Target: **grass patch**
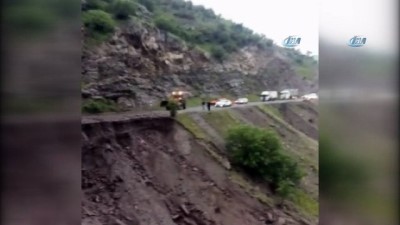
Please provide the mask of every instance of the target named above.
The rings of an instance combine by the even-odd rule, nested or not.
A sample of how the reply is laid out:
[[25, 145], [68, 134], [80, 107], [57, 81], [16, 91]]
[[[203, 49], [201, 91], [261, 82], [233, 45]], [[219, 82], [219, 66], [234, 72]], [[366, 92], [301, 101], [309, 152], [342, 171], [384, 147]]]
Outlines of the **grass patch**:
[[[310, 138], [306, 135], [293, 127], [285, 121], [282, 117], [277, 115], [281, 115], [277, 109], [271, 106], [263, 105], [259, 105], [261, 106], [257, 106], [260, 110], [274, 119], [279, 125], [279, 126], [284, 127], [288, 130], [292, 132], [295, 139], [292, 144], [287, 143], [290, 149], [293, 149], [292, 153], [294, 153], [297, 158], [299, 163], [304, 166], [309, 166], [318, 167], [317, 163], [315, 163], [314, 157], [315, 151], [313, 150], [318, 149], [318, 142]], [[300, 147], [301, 151], [298, 150]], [[313, 156], [308, 155], [312, 154]], [[315, 157], [318, 158], [318, 156]]]
[[194, 98], [190, 98], [186, 99], [186, 103], [187, 107], [196, 107], [201, 106], [201, 103], [202, 101], [200, 97], [192, 97]]
[[316, 217], [319, 215], [319, 206], [318, 201], [314, 199], [303, 191], [301, 190], [295, 190], [294, 192], [292, 201], [295, 205], [299, 212], [305, 215]]
[[[261, 106], [257, 106], [261, 111], [271, 117], [276, 122], [278, 126], [287, 130], [291, 132], [290, 136], [286, 137], [285, 145], [284, 149], [288, 151], [292, 157], [296, 158], [296, 160], [302, 168], [306, 171], [313, 170], [313, 173], [318, 173], [318, 142], [308, 137], [308, 136], [294, 128], [289, 124], [282, 118], [276, 115], [278, 114], [280, 115], [279, 111], [274, 113], [273, 107], [264, 105], [259, 105]], [[276, 111], [279, 110], [275, 108]]]
[[207, 136], [203, 131], [191, 117], [187, 114], [178, 114], [177, 117], [177, 119], [180, 123], [183, 126], [188, 130], [198, 139], [207, 139]]
[[183, 126], [198, 139], [204, 140], [205, 142], [204, 148], [210, 155], [213, 158], [218, 162], [225, 168], [229, 170], [230, 168], [231, 170], [231, 166], [228, 160], [223, 157], [213, 150], [211, 146], [208, 144], [211, 143], [207, 140], [207, 136], [203, 131], [188, 114], [177, 114], [177, 119], [180, 123]]
[[289, 124], [285, 121], [284, 120], [283, 118], [279, 116], [280, 114], [278, 110], [276, 109], [275, 113], [271, 108], [270, 106], [264, 105], [258, 105], [257, 107], [264, 113], [269, 116], [273, 118], [274, 120], [282, 125], [283, 125], [289, 130], [294, 133], [296, 133], [300, 135], [305, 136], [305, 134], [303, 134], [294, 128]]
[[280, 112], [276, 107], [268, 105], [263, 105], [262, 108], [263, 106], [264, 110], [268, 112], [268, 114], [275, 116], [275, 117], [283, 120], [283, 117]]
[[242, 177], [238, 172], [232, 171], [229, 176], [229, 179], [233, 182], [237, 184], [242, 188], [244, 189], [246, 193], [260, 201], [262, 203], [269, 206], [273, 206], [274, 202], [272, 198], [269, 197], [256, 188]]
[[317, 142], [314, 140], [310, 138], [305, 134], [296, 129], [284, 120], [280, 115], [281, 115], [278, 110], [279, 109], [271, 109], [272, 107], [265, 105], [258, 105], [257, 107], [264, 113], [271, 117], [278, 123], [282, 125], [287, 128], [287, 129], [293, 133], [298, 135], [301, 140], [305, 142], [305, 145], [309, 146], [310, 145], [315, 145]]
[[260, 100], [260, 96], [259, 96], [256, 94], [248, 94], [250, 95], [246, 95], [246, 97], [249, 101], [250, 102], [259, 102]]
[[237, 125], [241, 124], [239, 120], [233, 117], [231, 113], [229, 111], [225, 110], [223, 111], [216, 111], [209, 113], [204, 114], [202, 115], [203, 117], [207, 122], [209, 124], [220, 134], [224, 135], [225, 137], [229, 129]]
[[118, 106], [114, 101], [105, 99], [89, 99], [83, 102], [82, 109], [81, 109], [83, 113], [94, 114], [106, 112], [113, 112], [120, 111], [119, 107]]

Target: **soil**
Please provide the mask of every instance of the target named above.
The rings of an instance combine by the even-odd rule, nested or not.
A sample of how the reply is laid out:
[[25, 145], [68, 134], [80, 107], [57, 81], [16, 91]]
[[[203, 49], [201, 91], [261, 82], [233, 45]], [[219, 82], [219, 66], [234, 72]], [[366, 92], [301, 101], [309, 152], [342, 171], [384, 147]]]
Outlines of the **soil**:
[[308, 102], [296, 103], [298, 104], [290, 103], [284, 103], [273, 106], [278, 109], [281, 115], [283, 116], [284, 120], [296, 129], [302, 132], [314, 140], [318, 140], [318, 112], [315, 108], [314, 103]]
[[110, 121], [90, 122], [82, 124], [83, 147], [82, 152], [82, 224], [89, 225], [98, 225], [102, 224], [113, 225], [224, 225], [290, 224], [311, 224], [298, 217], [288, 215], [277, 209], [262, 203], [249, 195], [237, 184], [231, 181], [229, 177], [230, 172], [212, 158], [195, 138], [172, 119], [168, 118], [150, 119], [142, 118], [138, 120], [130, 119], [122, 122]]

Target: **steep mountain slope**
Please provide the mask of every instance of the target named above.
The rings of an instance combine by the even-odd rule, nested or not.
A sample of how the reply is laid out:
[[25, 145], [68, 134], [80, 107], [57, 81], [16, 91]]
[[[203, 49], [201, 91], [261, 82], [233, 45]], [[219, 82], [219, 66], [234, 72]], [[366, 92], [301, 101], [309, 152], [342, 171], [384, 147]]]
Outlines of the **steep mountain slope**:
[[[84, 99], [105, 98], [116, 102], [121, 106], [131, 108], [155, 104], [174, 88], [180, 88], [190, 92], [193, 96], [197, 96], [206, 94], [239, 96], [249, 94], [255, 94], [267, 89], [297, 88], [304, 92], [317, 90], [318, 84], [317, 62], [311, 57], [302, 55], [296, 51], [278, 47], [265, 37], [254, 33], [241, 25], [223, 19], [210, 10], [181, 0], [166, 1], [162, 0], [127, 0], [136, 6], [125, 20], [117, 19], [117, 14], [113, 8], [113, 2], [119, 0], [89, 0], [83, 4], [84, 16], [92, 10], [102, 9], [113, 15], [117, 25], [107, 36], [99, 41], [98, 35], [94, 35], [93, 24], [85, 23], [84, 32], [85, 37], [82, 61], [82, 95]], [[96, 38], [96, 44], [92, 44]]]
[[[83, 193], [82, 214], [82, 224], [92, 224], [176, 225], [222, 225], [309, 224], [317, 224], [318, 207], [317, 152], [317, 144], [315, 140], [308, 137], [297, 129], [308, 129], [314, 125], [310, 124], [299, 125], [295, 128], [289, 125], [278, 112], [269, 107], [260, 107], [256, 106], [225, 111], [183, 114], [178, 117], [179, 123], [170, 118], [142, 118], [95, 122], [84, 122], [82, 126], [83, 141], [82, 158], [82, 189]], [[298, 192], [293, 201], [282, 208], [276, 206], [278, 199], [263, 182], [252, 180], [242, 172], [232, 168], [226, 156], [223, 137], [227, 129], [234, 124], [243, 122], [263, 127], [270, 127], [278, 133], [288, 153], [295, 157], [307, 173]], [[291, 106], [295, 114], [313, 111], [314, 105], [304, 104]], [[315, 118], [314, 113], [301, 117], [306, 120]], [[298, 111], [301, 106], [304, 110]]]

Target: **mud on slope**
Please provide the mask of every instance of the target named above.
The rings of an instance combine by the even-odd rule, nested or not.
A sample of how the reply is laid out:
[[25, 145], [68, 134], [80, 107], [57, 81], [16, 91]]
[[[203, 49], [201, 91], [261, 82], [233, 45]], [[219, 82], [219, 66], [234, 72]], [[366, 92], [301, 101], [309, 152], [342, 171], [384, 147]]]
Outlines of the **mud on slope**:
[[[243, 123], [265, 128], [269, 128], [276, 132], [281, 140], [285, 151], [296, 160], [306, 174], [302, 182], [298, 195], [293, 200], [294, 207], [288, 211], [301, 212], [303, 217], [317, 218], [318, 214], [318, 144], [316, 140], [310, 137], [311, 131], [317, 131], [315, 125], [306, 121], [310, 119], [317, 122], [318, 115], [314, 105], [306, 103], [293, 103], [286, 106], [291, 109], [291, 114], [286, 115], [271, 105], [263, 105], [252, 107], [238, 107], [231, 110], [216, 111], [209, 113], [196, 113], [180, 115], [179, 119], [181, 123], [200, 139], [206, 140], [216, 144], [219, 155], [226, 155], [223, 143], [223, 138], [230, 127]], [[273, 196], [264, 182], [257, 182], [251, 181], [251, 186], [261, 187], [263, 193], [269, 196]]]
[[150, 119], [143, 118], [139, 120], [134, 119], [118, 122], [91, 122], [82, 124], [83, 147], [82, 152], [82, 224], [157, 225], [231, 225], [284, 224], [312, 224], [297, 216], [289, 215], [270, 206], [249, 195], [241, 186], [231, 180], [230, 171], [217, 161], [206, 149], [214, 147], [199, 140], [173, 120], [168, 118]]
[[[308, 135], [313, 131], [318, 132], [315, 127], [305, 122], [304, 112], [295, 107], [303, 108], [306, 107], [304, 103], [294, 104], [292, 103], [287, 106], [294, 109], [290, 112], [293, 114], [285, 115], [271, 106], [261, 106], [248, 109], [246, 108], [240, 109], [240, 108], [233, 110], [233, 115], [239, 118], [246, 123], [260, 127], [269, 128], [275, 131], [279, 136], [283, 144], [285, 150], [296, 159], [302, 168], [307, 174], [303, 180], [302, 186], [303, 190], [310, 194], [311, 198], [318, 199], [318, 143]], [[293, 118], [300, 120], [300, 122], [296, 120], [295, 126], [291, 123]], [[311, 116], [309, 115], [312, 120], [317, 120], [316, 115]], [[313, 106], [308, 105], [312, 110]], [[304, 110], [309, 113], [311, 110]]]
[[302, 102], [300, 103], [285, 103], [272, 106], [277, 109], [282, 117], [292, 126], [300, 131], [304, 133], [311, 138], [318, 140], [318, 112], [315, 103], [309, 102]]

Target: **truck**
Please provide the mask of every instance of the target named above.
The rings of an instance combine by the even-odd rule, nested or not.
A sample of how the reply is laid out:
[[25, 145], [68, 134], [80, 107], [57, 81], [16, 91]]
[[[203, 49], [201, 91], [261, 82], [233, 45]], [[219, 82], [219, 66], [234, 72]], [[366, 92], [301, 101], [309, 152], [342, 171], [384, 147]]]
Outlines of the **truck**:
[[278, 92], [276, 91], [263, 91], [260, 95], [260, 100], [264, 102], [266, 101], [270, 101], [275, 100], [278, 98]]
[[164, 107], [167, 109], [165, 110], [170, 110], [169, 105], [169, 101], [173, 100], [177, 102], [178, 104], [178, 110], [182, 110], [186, 109], [186, 105], [185, 92], [183, 91], [174, 91], [167, 97], [169, 98], [162, 101], [161, 100], [160, 107]]
[[287, 89], [280, 91], [279, 96], [280, 99], [286, 100], [291, 99], [298, 98], [298, 89]]

